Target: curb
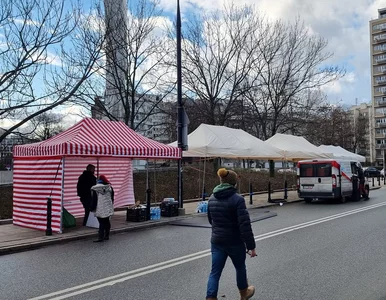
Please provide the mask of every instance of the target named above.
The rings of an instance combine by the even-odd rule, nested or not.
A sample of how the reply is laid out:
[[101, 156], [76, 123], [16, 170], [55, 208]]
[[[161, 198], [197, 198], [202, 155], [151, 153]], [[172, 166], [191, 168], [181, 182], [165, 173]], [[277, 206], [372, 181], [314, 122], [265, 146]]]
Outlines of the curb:
[[[7, 254], [19, 252], [41, 248], [45, 246], [53, 245], [91, 238], [95, 238], [98, 234], [95, 232], [91, 232], [89, 233], [84, 233], [76, 235], [64, 237], [59, 235], [52, 238], [48, 238], [47, 240], [42, 240], [35, 242], [31, 242], [21, 243], [17, 245], [2, 247], [0, 245], [0, 256]], [[152, 223], [139, 224], [133, 227], [120, 228], [112, 229], [110, 233], [112, 235], [127, 232], [140, 230], [154, 227], [158, 227], [162, 226], [167, 225], [171, 222], [177, 220], [174, 218], [170, 220], [160, 221], [155, 221]], [[185, 216], [191, 216], [190, 214]]]
[[13, 219], [0, 219], [0, 225], [12, 224], [13, 223]]
[[[0, 247], [0, 256], [8, 254], [31, 250], [41, 248], [46, 246], [70, 242], [73, 241], [83, 240], [91, 238], [95, 238], [98, 234], [95, 232], [91, 232], [89, 233], [84, 233], [76, 235], [64, 237], [62, 236], [48, 237], [47, 240], [42, 240], [34, 242], [22, 242], [19, 244], [10, 246]], [[127, 227], [112, 229], [110, 233], [112, 235], [128, 232], [135, 231], [167, 225], [172, 222], [179, 219], [191, 217], [195, 217], [199, 213], [194, 213], [176, 217], [172, 217], [168, 220], [147, 221], [141, 224], [141, 222], [136, 225], [131, 227]], [[268, 203], [265, 205], [247, 208], [248, 210], [252, 209], [256, 209], [265, 208], [273, 206], [278, 206], [280, 203]], [[295, 200], [288, 202], [284, 202], [282, 203], [287, 204], [301, 202], [304, 200]]]

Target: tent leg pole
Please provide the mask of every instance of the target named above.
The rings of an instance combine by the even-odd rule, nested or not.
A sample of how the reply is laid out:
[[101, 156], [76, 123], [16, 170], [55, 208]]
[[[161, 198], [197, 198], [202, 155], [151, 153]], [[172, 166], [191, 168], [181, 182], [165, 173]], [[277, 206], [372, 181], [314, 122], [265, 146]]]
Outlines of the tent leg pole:
[[249, 191], [250, 199], [249, 204], [252, 205], [253, 203], [253, 193], [252, 184], [250, 180], [249, 185]]
[[272, 202], [271, 195], [271, 183], [269, 180], [268, 185], [268, 202], [271, 203]]
[[150, 220], [151, 218], [150, 209], [151, 203], [150, 205], [151, 200], [150, 202], [151, 196], [151, 189], [149, 188], [147, 188], [146, 193], [146, 220]]
[[182, 184], [182, 159], [178, 160], [178, 196], [179, 208], [183, 208], [182, 191], [183, 191]]
[[146, 220], [150, 220], [150, 216], [151, 196], [151, 192], [149, 182], [149, 168], [148, 164], [149, 162], [150, 161], [146, 160]]
[[206, 158], [204, 158], [204, 162], [203, 175], [202, 191], [202, 195], [204, 199], [204, 195], [206, 195], [205, 184], [206, 168]]

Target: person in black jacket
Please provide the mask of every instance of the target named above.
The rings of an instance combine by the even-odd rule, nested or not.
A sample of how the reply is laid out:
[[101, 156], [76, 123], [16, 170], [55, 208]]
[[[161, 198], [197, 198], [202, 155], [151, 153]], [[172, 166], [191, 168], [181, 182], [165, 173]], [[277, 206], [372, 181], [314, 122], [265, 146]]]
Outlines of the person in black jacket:
[[238, 194], [236, 189], [238, 177], [234, 171], [222, 168], [217, 171], [221, 184], [215, 187], [211, 196], [208, 202], [208, 220], [212, 226], [211, 243], [212, 263], [211, 272], [208, 280], [206, 300], [217, 300], [217, 296], [220, 277], [229, 255], [236, 270], [236, 278], [241, 300], [250, 299], [254, 294], [256, 288], [248, 285], [245, 261], [247, 252], [252, 257], [256, 256], [254, 235], [251, 226], [249, 214], [246, 207], [245, 200], [242, 196]]
[[91, 205], [92, 196], [91, 191], [91, 187], [95, 185], [96, 185], [96, 178], [94, 174], [95, 172], [95, 166], [91, 164], [87, 165], [86, 170], [79, 176], [77, 186], [77, 194], [80, 198], [80, 200], [84, 208], [85, 213], [83, 221], [83, 226], [86, 226], [87, 220], [89, 216]]

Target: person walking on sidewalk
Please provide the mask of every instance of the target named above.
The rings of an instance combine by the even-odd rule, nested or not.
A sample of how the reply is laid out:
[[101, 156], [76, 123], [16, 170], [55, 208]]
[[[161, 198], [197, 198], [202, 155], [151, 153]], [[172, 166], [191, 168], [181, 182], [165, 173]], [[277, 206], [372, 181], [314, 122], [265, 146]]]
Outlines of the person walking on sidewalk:
[[218, 170], [217, 174], [220, 179], [220, 185], [216, 186], [208, 202], [208, 218], [209, 222], [212, 226], [211, 242], [212, 264], [207, 286], [206, 300], [217, 300], [220, 277], [228, 257], [230, 257], [235, 268], [236, 272], [236, 280], [240, 295], [240, 300], [246, 300], [251, 298], [255, 292], [254, 286], [249, 286], [248, 284], [245, 260], [247, 251], [252, 258], [256, 256], [254, 235], [251, 226], [250, 218], [245, 204], [245, 200], [241, 195], [237, 194], [236, 185], [237, 187], [238, 175], [233, 171], [222, 168]]
[[110, 229], [111, 227], [110, 218], [114, 212], [113, 204], [114, 200], [114, 191], [109, 181], [105, 175], [100, 175], [96, 185], [91, 188], [92, 192], [92, 198], [91, 211], [95, 213], [99, 223], [98, 238], [95, 242], [102, 242], [105, 240], [109, 240]]
[[96, 178], [94, 174], [95, 172], [95, 166], [91, 164], [87, 165], [86, 170], [79, 176], [77, 186], [77, 194], [80, 198], [80, 200], [84, 208], [84, 212], [83, 226], [86, 226], [90, 211], [91, 201], [91, 187], [95, 185], [96, 183]]

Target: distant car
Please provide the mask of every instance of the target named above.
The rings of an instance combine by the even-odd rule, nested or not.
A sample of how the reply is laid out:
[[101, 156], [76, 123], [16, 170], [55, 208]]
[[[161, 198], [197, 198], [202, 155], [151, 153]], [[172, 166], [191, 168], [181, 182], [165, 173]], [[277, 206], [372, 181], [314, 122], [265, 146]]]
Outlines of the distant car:
[[381, 176], [381, 171], [374, 167], [368, 167], [364, 172], [365, 177], [381, 177], [382, 175]]

